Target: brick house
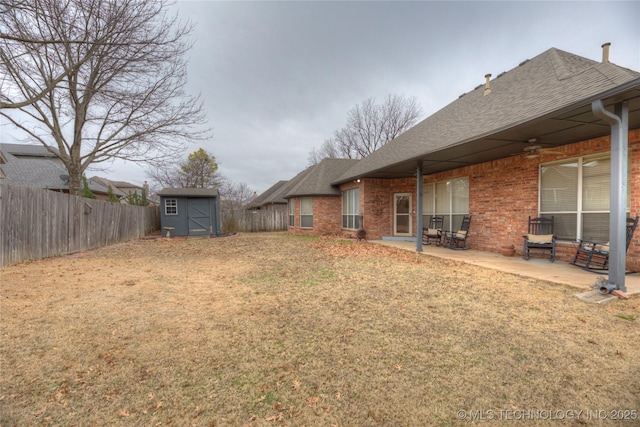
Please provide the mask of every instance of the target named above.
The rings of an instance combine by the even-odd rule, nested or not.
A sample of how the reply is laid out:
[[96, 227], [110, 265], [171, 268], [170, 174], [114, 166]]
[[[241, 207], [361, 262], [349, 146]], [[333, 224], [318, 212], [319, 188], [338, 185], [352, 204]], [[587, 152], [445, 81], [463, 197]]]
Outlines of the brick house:
[[[347, 221], [343, 223], [343, 216], [342, 211], [344, 188], [340, 188], [331, 184], [347, 171], [351, 167], [356, 164], [359, 160], [345, 159], [324, 159], [319, 163], [304, 170], [286, 184], [285, 197], [288, 202], [289, 221], [288, 222], [289, 230], [296, 233], [317, 235], [334, 234], [342, 230], [357, 229], [358, 225], [352, 216], [351, 222]], [[360, 203], [355, 198], [351, 203]]]
[[[600, 62], [552, 48], [493, 79], [486, 75], [485, 82], [435, 113], [367, 157], [357, 161], [344, 161], [345, 171], [338, 176], [305, 170], [295, 178], [312, 184], [323, 191], [289, 191], [290, 231], [316, 235], [330, 233], [353, 235], [362, 226], [370, 239], [413, 239], [421, 250], [418, 230], [427, 224], [432, 214], [445, 215], [445, 230], [456, 230], [465, 214], [473, 216], [467, 245], [475, 249], [498, 252], [502, 245], [513, 244], [521, 255], [522, 236], [526, 232], [528, 216], [555, 216], [557, 241], [557, 259], [567, 261], [575, 252], [577, 239], [609, 241], [609, 216], [640, 215], [640, 73], [609, 63], [609, 44], [605, 44]], [[627, 269], [640, 270], [640, 240], [637, 232], [626, 256]], [[611, 180], [619, 184], [620, 191], [611, 191]], [[622, 201], [627, 205], [621, 208], [610, 201]]]

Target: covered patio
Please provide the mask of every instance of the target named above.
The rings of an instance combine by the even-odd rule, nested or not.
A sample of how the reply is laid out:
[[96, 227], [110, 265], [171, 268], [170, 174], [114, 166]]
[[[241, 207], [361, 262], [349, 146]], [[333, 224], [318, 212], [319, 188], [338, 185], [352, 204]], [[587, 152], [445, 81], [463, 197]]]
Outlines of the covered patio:
[[[609, 153], [606, 188], [592, 189], [590, 194], [600, 194], [609, 203], [601, 203], [602, 213], [606, 215], [608, 239], [600, 239], [611, 243], [607, 289], [633, 293], [633, 285], [626, 286], [625, 218], [637, 215], [638, 206], [634, 190], [636, 182], [631, 179], [637, 160], [628, 161], [636, 153], [637, 131], [640, 127], [640, 74], [609, 62], [609, 43], [604, 43], [601, 63], [552, 48], [493, 79], [487, 73], [485, 84], [465, 94], [359, 162], [337, 181], [335, 185], [364, 180], [405, 180], [404, 187], [392, 189], [394, 210], [391, 214], [375, 205], [377, 194], [365, 202], [364, 228], [371, 228], [376, 210], [403, 227], [401, 233], [395, 228], [386, 236], [405, 237], [419, 235], [424, 226], [425, 214], [435, 214], [433, 198], [425, 213], [424, 185], [439, 181], [449, 183], [451, 178], [468, 178], [470, 191], [459, 199], [469, 199], [457, 214], [471, 215], [475, 224], [483, 224], [483, 230], [475, 231], [473, 238], [480, 240], [484, 248], [472, 241], [470, 246], [486, 250], [497, 250], [501, 240], [495, 238], [513, 218], [525, 219], [527, 211], [533, 216], [571, 215], [563, 241], [572, 242], [582, 239], [584, 212], [582, 190], [577, 189], [585, 179], [580, 178], [559, 197], [545, 199], [543, 190], [558, 190], [557, 186], [541, 187], [542, 165], [548, 167], [563, 159], [576, 159], [576, 170], [584, 164], [583, 157]], [[531, 159], [540, 158], [544, 152], [560, 157], [537, 160], [538, 170], [523, 162], [505, 171], [509, 158]], [[422, 247], [421, 238], [413, 241], [415, 252], [432, 251]], [[596, 275], [585, 276], [585, 287], [592, 285]], [[504, 242], [514, 239], [515, 234], [506, 232], [501, 237]], [[453, 218], [452, 203], [444, 208]], [[509, 182], [499, 179], [505, 176], [518, 178]], [[607, 148], [595, 149], [591, 144], [601, 144]], [[516, 273], [524, 272], [525, 265], [516, 268]], [[565, 283], [576, 285], [571, 277]], [[550, 274], [546, 266], [541, 274]]]
[[[545, 259], [539, 259], [533, 258], [528, 261], [519, 256], [507, 257], [497, 253], [471, 249], [459, 251], [433, 245], [424, 245], [423, 250], [420, 254], [468, 263], [505, 272], [560, 284], [576, 287], [576, 293], [580, 294], [592, 291], [597, 277], [602, 276], [606, 278], [606, 274], [602, 275], [589, 272], [565, 262], [559, 261], [552, 263]], [[640, 294], [640, 272], [625, 275], [626, 295]], [[381, 240], [374, 240], [369, 243], [380, 244], [415, 252], [416, 245], [415, 241]], [[595, 302], [604, 302], [608, 300], [618, 298], [613, 295], [609, 294], [594, 298]]]

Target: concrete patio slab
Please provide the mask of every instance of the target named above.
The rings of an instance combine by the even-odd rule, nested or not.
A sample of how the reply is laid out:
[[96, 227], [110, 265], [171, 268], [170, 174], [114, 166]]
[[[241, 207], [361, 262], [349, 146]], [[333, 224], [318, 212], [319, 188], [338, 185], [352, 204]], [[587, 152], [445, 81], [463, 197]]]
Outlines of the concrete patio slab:
[[[537, 259], [533, 258], [528, 261], [519, 256], [507, 257], [497, 253], [476, 250], [472, 249], [464, 250], [453, 250], [433, 245], [424, 245], [422, 254], [442, 258], [454, 260], [481, 266], [519, 275], [571, 286], [582, 289], [584, 294], [593, 289], [597, 277], [602, 275], [589, 272], [565, 262], [560, 261], [552, 262], [546, 259]], [[626, 295], [640, 294], [640, 273], [625, 275]], [[416, 251], [416, 243], [409, 241], [377, 240], [370, 240], [371, 243], [386, 245], [412, 251]], [[611, 294], [604, 297], [616, 298]]]

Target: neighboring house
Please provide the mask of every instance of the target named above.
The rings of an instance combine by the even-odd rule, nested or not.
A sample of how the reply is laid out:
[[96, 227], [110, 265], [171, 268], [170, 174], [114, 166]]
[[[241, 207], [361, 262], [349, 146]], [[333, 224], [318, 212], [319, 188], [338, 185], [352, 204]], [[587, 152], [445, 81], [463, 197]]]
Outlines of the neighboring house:
[[126, 197], [131, 194], [137, 194], [142, 197], [143, 192], [146, 192], [147, 197], [150, 197], [149, 193], [149, 189], [146, 180], [143, 186], [136, 185], [128, 182], [122, 181], [115, 181], [100, 177], [95, 176], [91, 178], [92, 181], [97, 182], [107, 188], [111, 185], [112, 190], [122, 203], [126, 203]]
[[[61, 160], [53, 153], [41, 145], [13, 144], [1, 143], [0, 148], [0, 182], [17, 185], [40, 188], [69, 193], [69, 177], [68, 172]], [[106, 199], [108, 188], [90, 179], [88, 183], [91, 190], [99, 199]], [[55, 151], [55, 148], [50, 148]]]
[[288, 181], [281, 180], [252, 200], [245, 208], [249, 210], [277, 210], [286, 212], [287, 208], [287, 201], [285, 198], [287, 185]]
[[[577, 239], [609, 240], [609, 217], [619, 218], [621, 214], [640, 215], [640, 73], [609, 63], [609, 47], [605, 44], [602, 61], [598, 62], [552, 48], [491, 80], [488, 74], [484, 84], [465, 94], [367, 157], [353, 163], [338, 175], [313, 173], [315, 168], [307, 169], [294, 179], [300, 182], [286, 193], [290, 204], [290, 231], [316, 235], [328, 233], [354, 234], [362, 226], [371, 239], [415, 239], [417, 250], [421, 250], [420, 230], [434, 214], [445, 215], [444, 230], [456, 230], [465, 214], [473, 216], [467, 245], [478, 250], [499, 252], [501, 246], [512, 244], [520, 250], [529, 216], [555, 216], [557, 241], [557, 259], [568, 261], [574, 253]], [[627, 268], [640, 271], [640, 239], [636, 232], [626, 258]], [[622, 183], [613, 187], [627, 190], [627, 207], [610, 206], [610, 200], [622, 200], [621, 195], [610, 191], [611, 178]], [[628, 174], [624, 175], [624, 164], [628, 165]]]
[[94, 177], [90, 177], [91, 181], [96, 182], [107, 188], [109, 188], [110, 185], [113, 192], [118, 199], [122, 202], [123, 200], [127, 195], [127, 193], [114, 186], [111, 181], [105, 178], [100, 177], [96, 176], [92, 176]]
[[173, 236], [219, 235], [221, 231], [219, 196], [218, 189], [182, 188], [165, 188], [156, 195], [160, 197], [161, 228], [163, 237], [167, 235], [167, 230]]

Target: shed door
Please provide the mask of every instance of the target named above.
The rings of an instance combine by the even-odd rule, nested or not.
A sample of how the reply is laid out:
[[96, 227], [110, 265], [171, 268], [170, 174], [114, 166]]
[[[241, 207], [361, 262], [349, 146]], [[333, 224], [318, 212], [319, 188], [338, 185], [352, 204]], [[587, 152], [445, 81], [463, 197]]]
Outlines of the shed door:
[[203, 235], [210, 234], [212, 224], [210, 203], [210, 199], [204, 198], [191, 198], [187, 200], [188, 213], [189, 235]]

